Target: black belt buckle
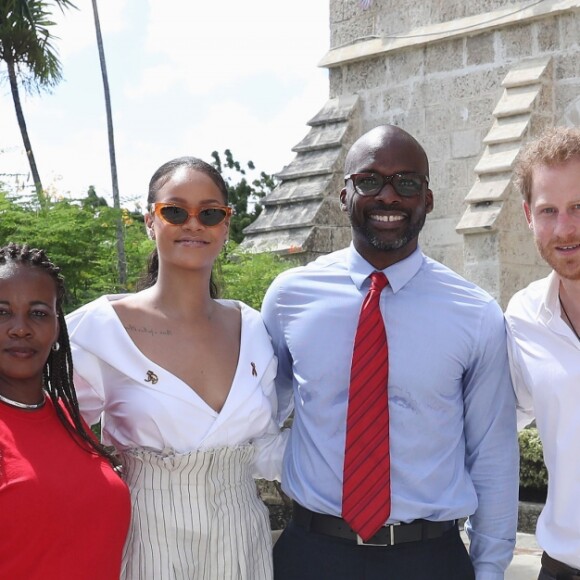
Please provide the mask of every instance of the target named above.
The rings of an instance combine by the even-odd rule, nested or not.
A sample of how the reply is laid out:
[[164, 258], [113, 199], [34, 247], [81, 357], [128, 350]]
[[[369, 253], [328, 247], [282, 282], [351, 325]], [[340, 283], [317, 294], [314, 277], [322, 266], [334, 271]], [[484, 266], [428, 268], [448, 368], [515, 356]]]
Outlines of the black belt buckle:
[[366, 546], [373, 546], [382, 547], [391, 546], [395, 545], [395, 527], [402, 524], [398, 522], [383, 527], [378, 531], [382, 532], [387, 533], [387, 541], [383, 542], [373, 541], [373, 539], [377, 534], [369, 539], [368, 541], [364, 541], [359, 534], [356, 535], [357, 545]]

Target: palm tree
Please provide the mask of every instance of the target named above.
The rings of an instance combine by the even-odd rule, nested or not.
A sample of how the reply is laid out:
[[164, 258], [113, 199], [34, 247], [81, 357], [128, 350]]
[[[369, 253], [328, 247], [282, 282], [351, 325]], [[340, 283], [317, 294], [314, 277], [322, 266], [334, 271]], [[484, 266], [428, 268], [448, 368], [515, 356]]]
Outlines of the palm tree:
[[105, 56], [97, 4], [97, 0], [92, 0], [93, 11], [97, 41], [104, 91], [107, 120], [109, 151], [112, 185], [113, 201], [114, 206], [118, 214], [116, 227], [118, 267], [119, 283], [122, 289], [126, 289], [127, 277], [127, 269], [124, 242], [124, 234], [122, 217], [120, 205], [114, 137], [111, 102]]
[[61, 65], [56, 51], [52, 43], [55, 39], [50, 30], [55, 23], [51, 20], [50, 5], [54, 4], [62, 10], [76, 7], [68, 0], [43, 1], [39, 0], [0, 0], [0, 59], [7, 64], [8, 77], [18, 122], [33, 179], [38, 201], [42, 207], [45, 200], [43, 187], [33, 152], [25, 121], [19, 90], [19, 82], [28, 93], [48, 91], [62, 79]]

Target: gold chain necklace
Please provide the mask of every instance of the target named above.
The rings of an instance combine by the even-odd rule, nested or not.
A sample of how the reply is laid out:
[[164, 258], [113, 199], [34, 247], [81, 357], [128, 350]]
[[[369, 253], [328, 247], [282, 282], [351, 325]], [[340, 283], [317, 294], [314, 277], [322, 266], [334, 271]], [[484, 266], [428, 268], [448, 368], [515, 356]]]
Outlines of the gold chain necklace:
[[562, 310], [567, 320], [577, 339], [580, 341], [580, 336], [576, 329], [567, 312], [562, 301], [560, 294], [559, 295], [559, 302]]

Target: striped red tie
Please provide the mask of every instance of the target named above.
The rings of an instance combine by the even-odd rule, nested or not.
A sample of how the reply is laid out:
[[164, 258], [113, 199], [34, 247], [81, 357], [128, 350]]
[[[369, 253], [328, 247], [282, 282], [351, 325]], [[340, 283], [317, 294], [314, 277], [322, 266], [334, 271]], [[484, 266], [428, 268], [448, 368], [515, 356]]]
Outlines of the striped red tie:
[[387, 520], [391, 509], [389, 435], [389, 416], [387, 387], [388, 375], [388, 352], [385, 328], [379, 305], [381, 292], [388, 282], [383, 272], [374, 272], [371, 276], [371, 287], [362, 305], [354, 344], [348, 406], [343, 486], [342, 517], [364, 541], [370, 539]]

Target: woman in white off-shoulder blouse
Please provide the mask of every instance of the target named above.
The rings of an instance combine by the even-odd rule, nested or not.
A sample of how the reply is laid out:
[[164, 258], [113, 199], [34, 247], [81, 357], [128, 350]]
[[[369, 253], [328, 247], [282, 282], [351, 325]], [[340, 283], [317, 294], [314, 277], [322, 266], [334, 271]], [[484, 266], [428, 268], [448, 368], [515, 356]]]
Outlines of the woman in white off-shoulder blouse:
[[213, 167], [196, 158], [186, 157], [169, 161], [158, 169], [150, 181], [146, 227], [156, 246], [142, 290], [137, 293], [102, 297], [67, 316], [73, 352], [76, 385], [81, 411], [90, 424], [102, 420], [103, 443], [114, 445], [122, 456], [126, 479], [132, 493], [132, 524], [124, 554], [122, 578], [129, 579], [267, 580], [272, 578], [271, 539], [267, 510], [258, 497], [253, 477], [279, 479], [286, 436], [275, 423], [276, 400], [273, 382], [277, 367], [270, 340], [258, 313], [243, 303], [217, 299], [211, 274], [213, 265], [227, 238], [231, 211], [227, 204], [227, 189], [221, 176]]

